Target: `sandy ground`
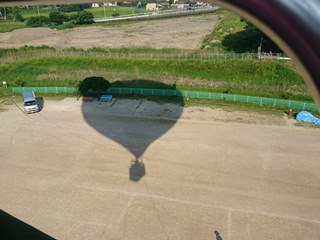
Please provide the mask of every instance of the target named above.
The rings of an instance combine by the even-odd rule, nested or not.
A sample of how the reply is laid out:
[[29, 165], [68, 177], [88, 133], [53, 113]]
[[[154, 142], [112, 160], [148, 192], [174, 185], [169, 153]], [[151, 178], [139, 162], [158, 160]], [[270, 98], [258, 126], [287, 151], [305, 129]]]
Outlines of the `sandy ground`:
[[205, 35], [209, 34], [217, 23], [218, 15], [202, 15], [189, 17], [143, 22], [115, 27], [98, 27], [100, 26], [76, 28], [58, 31], [47, 28], [31, 28], [19, 29], [6, 33], [0, 33], [0, 48], [17, 48], [25, 45], [34, 46], [38, 46], [45, 45], [60, 48], [77, 47], [86, 49], [93, 47], [141, 47], [164, 48], [195, 49], [199, 48]]
[[[83, 104], [75, 99], [66, 99], [62, 101], [46, 101], [42, 111], [27, 117], [14, 107], [0, 113], [0, 208], [5, 212], [57, 239], [172, 239], [256, 240], [271, 239], [292, 240], [297, 239], [320, 240], [320, 133], [319, 129], [308, 129], [288, 126], [281, 117], [275, 125], [261, 115], [262, 121], [252, 124], [236, 122], [238, 114], [228, 114], [219, 109], [187, 108], [169, 104], [158, 104], [144, 100], [118, 100], [111, 103], [101, 103], [95, 102]], [[134, 154], [139, 155], [139, 163], [133, 163]]]

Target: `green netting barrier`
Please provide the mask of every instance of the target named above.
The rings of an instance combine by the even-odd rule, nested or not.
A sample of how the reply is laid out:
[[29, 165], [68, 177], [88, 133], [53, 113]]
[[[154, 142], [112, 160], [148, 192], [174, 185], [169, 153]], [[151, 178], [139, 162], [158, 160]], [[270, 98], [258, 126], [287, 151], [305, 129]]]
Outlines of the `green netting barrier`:
[[75, 88], [63, 87], [13, 87], [12, 90], [13, 93], [21, 93], [24, 91], [33, 91], [37, 94], [38, 93], [49, 93], [53, 94], [64, 93], [73, 93], [75, 92]]
[[266, 98], [260, 97], [246, 96], [229, 94], [217, 93], [202, 92], [170, 90], [171, 89], [155, 89], [133, 88], [109, 88], [106, 93], [113, 94], [132, 94], [139, 95], [160, 96], [164, 96], [168, 97], [177, 96], [188, 98], [208, 99], [215, 100], [219, 100], [230, 101], [255, 104], [262, 106], [269, 106], [285, 108], [289, 108], [299, 110], [303, 110], [318, 111], [319, 109], [316, 104], [310, 103], [301, 102], [279, 99]]
[[[187, 91], [182, 90], [160, 89], [131, 88], [130, 88], [109, 88], [106, 93], [113, 94], [122, 94], [126, 95], [131, 94], [140, 95], [159, 96], [172, 97], [176, 96], [180, 97], [191, 98], [205, 99], [218, 100], [230, 101], [255, 104], [262, 106], [269, 106], [285, 108], [289, 108], [297, 110], [301, 110], [320, 111], [316, 104], [310, 103], [278, 99], [238, 95], [218, 93], [201, 92]], [[36, 94], [41, 93], [49, 93], [53, 94], [64, 93], [74, 93], [76, 89], [67, 87], [13, 87], [12, 89], [13, 93], [21, 93], [24, 91], [29, 91], [33, 90]]]

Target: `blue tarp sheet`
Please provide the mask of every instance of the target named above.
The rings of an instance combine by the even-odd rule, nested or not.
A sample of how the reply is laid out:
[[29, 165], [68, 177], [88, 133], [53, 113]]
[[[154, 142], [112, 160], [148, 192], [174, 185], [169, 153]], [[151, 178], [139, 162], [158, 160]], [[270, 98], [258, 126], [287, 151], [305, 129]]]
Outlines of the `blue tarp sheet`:
[[298, 113], [296, 117], [296, 120], [302, 122], [308, 122], [313, 123], [320, 126], [320, 118], [318, 118], [312, 115], [310, 112], [306, 111], [302, 111]]

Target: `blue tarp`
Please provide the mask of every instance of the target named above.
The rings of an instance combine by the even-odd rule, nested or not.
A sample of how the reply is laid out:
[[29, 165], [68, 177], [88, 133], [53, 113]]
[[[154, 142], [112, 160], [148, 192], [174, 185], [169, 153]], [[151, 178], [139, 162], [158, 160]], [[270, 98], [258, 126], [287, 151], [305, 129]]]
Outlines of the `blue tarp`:
[[306, 111], [301, 111], [297, 114], [296, 119], [297, 121], [304, 122], [308, 122], [313, 123], [320, 126], [320, 118], [318, 118], [312, 115], [310, 112]]

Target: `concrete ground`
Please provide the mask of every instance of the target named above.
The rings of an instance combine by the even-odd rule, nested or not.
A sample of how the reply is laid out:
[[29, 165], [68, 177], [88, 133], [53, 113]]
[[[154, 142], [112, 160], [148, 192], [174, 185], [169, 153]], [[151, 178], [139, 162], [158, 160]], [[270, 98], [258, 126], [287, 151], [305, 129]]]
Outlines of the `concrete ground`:
[[[308, 129], [283, 125], [255, 124], [216, 121], [211, 119], [195, 119], [189, 110], [176, 106], [162, 105], [134, 100], [100, 104], [96, 102], [83, 104], [73, 98], [60, 101], [45, 102], [43, 111], [26, 116], [13, 106], [0, 114], [0, 209], [54, 238], [61, 239], [123, 239], [138, 240], [142, 239], [173, 240], [183, 239], [248, 240], [279, 239], [283, 240], [320, 239], [320, 129]], [[165, 115], [171, 111], [172, 115]]]

